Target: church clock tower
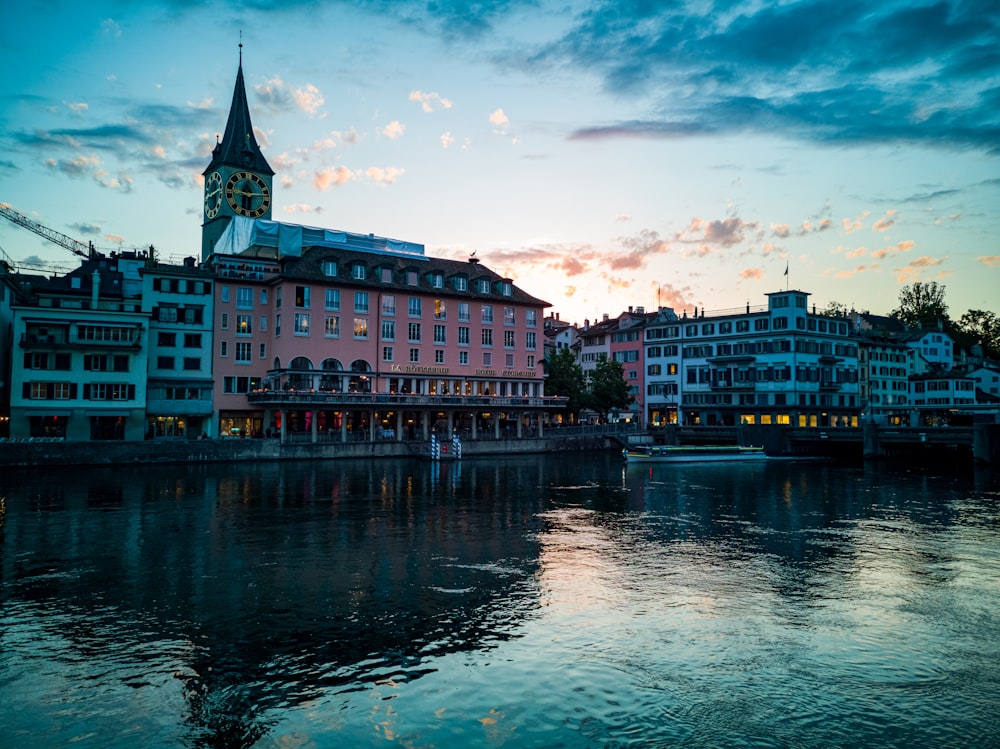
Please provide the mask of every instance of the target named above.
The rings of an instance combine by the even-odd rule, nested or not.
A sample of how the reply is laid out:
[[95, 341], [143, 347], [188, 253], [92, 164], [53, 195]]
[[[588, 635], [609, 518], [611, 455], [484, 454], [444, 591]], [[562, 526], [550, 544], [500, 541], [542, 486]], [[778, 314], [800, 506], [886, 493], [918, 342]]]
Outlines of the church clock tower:
[[234, 216], [271, 219], [273, 171], [268, 164], [254, 136], [247, 102], [242, 65], [242, 47], [241, 43], [240, 61], [230, 110], [224, 134], [213, 151], [210, 163], [204, 172], [204, 215], [202, 247], [202, 261], [206, 260], [213, 252], [216, 243]]

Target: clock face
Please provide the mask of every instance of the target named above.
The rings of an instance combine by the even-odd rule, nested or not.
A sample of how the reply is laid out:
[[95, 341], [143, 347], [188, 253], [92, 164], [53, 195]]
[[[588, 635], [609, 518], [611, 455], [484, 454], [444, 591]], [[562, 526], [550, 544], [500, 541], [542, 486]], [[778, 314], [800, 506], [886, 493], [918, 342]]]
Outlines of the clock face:
[[232, 174], [226, 182], [224, 191], [227, 202], [235, 213], [246, 217], [258, 218], [264, 215], [270, 208], [270, 196], [269, 189], [263, 179], [257, 175], [250, 172], [242, 171]]
[[212, 220], [218, 213], [222, 205], [223, 197], [223, 184], [220, 172], [213, 172], [206, 178], [205, 185], [205, 217]]

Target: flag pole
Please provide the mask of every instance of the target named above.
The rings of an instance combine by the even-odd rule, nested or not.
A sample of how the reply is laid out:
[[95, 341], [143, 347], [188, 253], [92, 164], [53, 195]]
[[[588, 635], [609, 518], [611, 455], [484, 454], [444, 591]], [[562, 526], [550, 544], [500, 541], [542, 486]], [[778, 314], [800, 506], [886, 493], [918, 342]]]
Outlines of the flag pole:
[[789, 262], [786, 258], [786, 268], [784, 274], [786, 281], [786, 291], [790, 290], [789, 289]]

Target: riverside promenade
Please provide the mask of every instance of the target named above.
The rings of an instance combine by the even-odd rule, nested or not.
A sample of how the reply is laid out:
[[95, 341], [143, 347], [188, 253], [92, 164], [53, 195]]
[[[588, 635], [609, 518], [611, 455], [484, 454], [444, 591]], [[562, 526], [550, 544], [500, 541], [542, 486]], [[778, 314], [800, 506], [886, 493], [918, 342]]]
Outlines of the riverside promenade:
[[[542, 436], [526, 435], [497, 439], [461, 439], [462, 457], [601, 451], [616, 451], [627, 445], [716, 445], [733, 444], [761, 446], [770, 457], [828, 458], [846, 460], [903, 460], [921, 462], [955, 461], [1000, 466], [1000, 424], [979, 424], [962, 427], [880, 427], [871, 423], [862, 427], [796, 428], [784, 425], [743, 425], [736, 427], [676, 426], [642, 429], [632, 422], [600, 425], [547, 428]], [[430, 458], [429, 440], [331, 440], [314, 442], [306, 435], [291, 435], [284, 438], [235, 438], [125, 442], [68, 442], [16, 440], [0, 442], [0, 466], [12, 467], [178, 463], [214, 463], [238, 461], [379, 459], [384, 458]], [[450, 438], [441, 437], [442, 444], [450, 444]], [[442, 455], [442, 459], [455, 459], [455, 455]]]

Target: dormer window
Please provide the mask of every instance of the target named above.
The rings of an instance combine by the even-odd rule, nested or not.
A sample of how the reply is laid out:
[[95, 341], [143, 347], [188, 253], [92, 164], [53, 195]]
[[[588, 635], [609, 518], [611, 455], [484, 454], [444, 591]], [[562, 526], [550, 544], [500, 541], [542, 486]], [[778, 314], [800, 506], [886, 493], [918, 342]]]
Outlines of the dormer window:
[[454, 278], [454, 286], [456, 290], [461, 291], [466, 291], [468, 287], [467, 279], [463, 276], [458, 276]]
[[407, 284], [410, 286], [418, 286], [418, 273], [414, 270], [408, 270], [407, 273]]
[[479, 289], [481, 293], [490, 293], [491, 289], [491, 285], [489, 279], [482, 279], [479, 283]]
[[360, 263], [358, 263], [353, 266], [353, 270], [352, 275], [355, 280], [364, 280], [366, 277], [366, 269], [364, 265]]
[[392, 283], [392, 269], [384, 266], [381, 270], [381, 279], [382, 283]]
[[337, 277], [337, 262], [334, 260], [328, 260], [323, 260], [323, 265], [322, 269], [325, 276], [330, 277]]
[[512, 283], [509, 281], [503, 281], [501, 284], [501, 292], [504, 296], [508, 296], [508, 297], [512, 295]]
[[439, 272], [431, 274], [431, 283], [432, 287], [438, 289], [443, 288], [444, 280], [443, 274]]

